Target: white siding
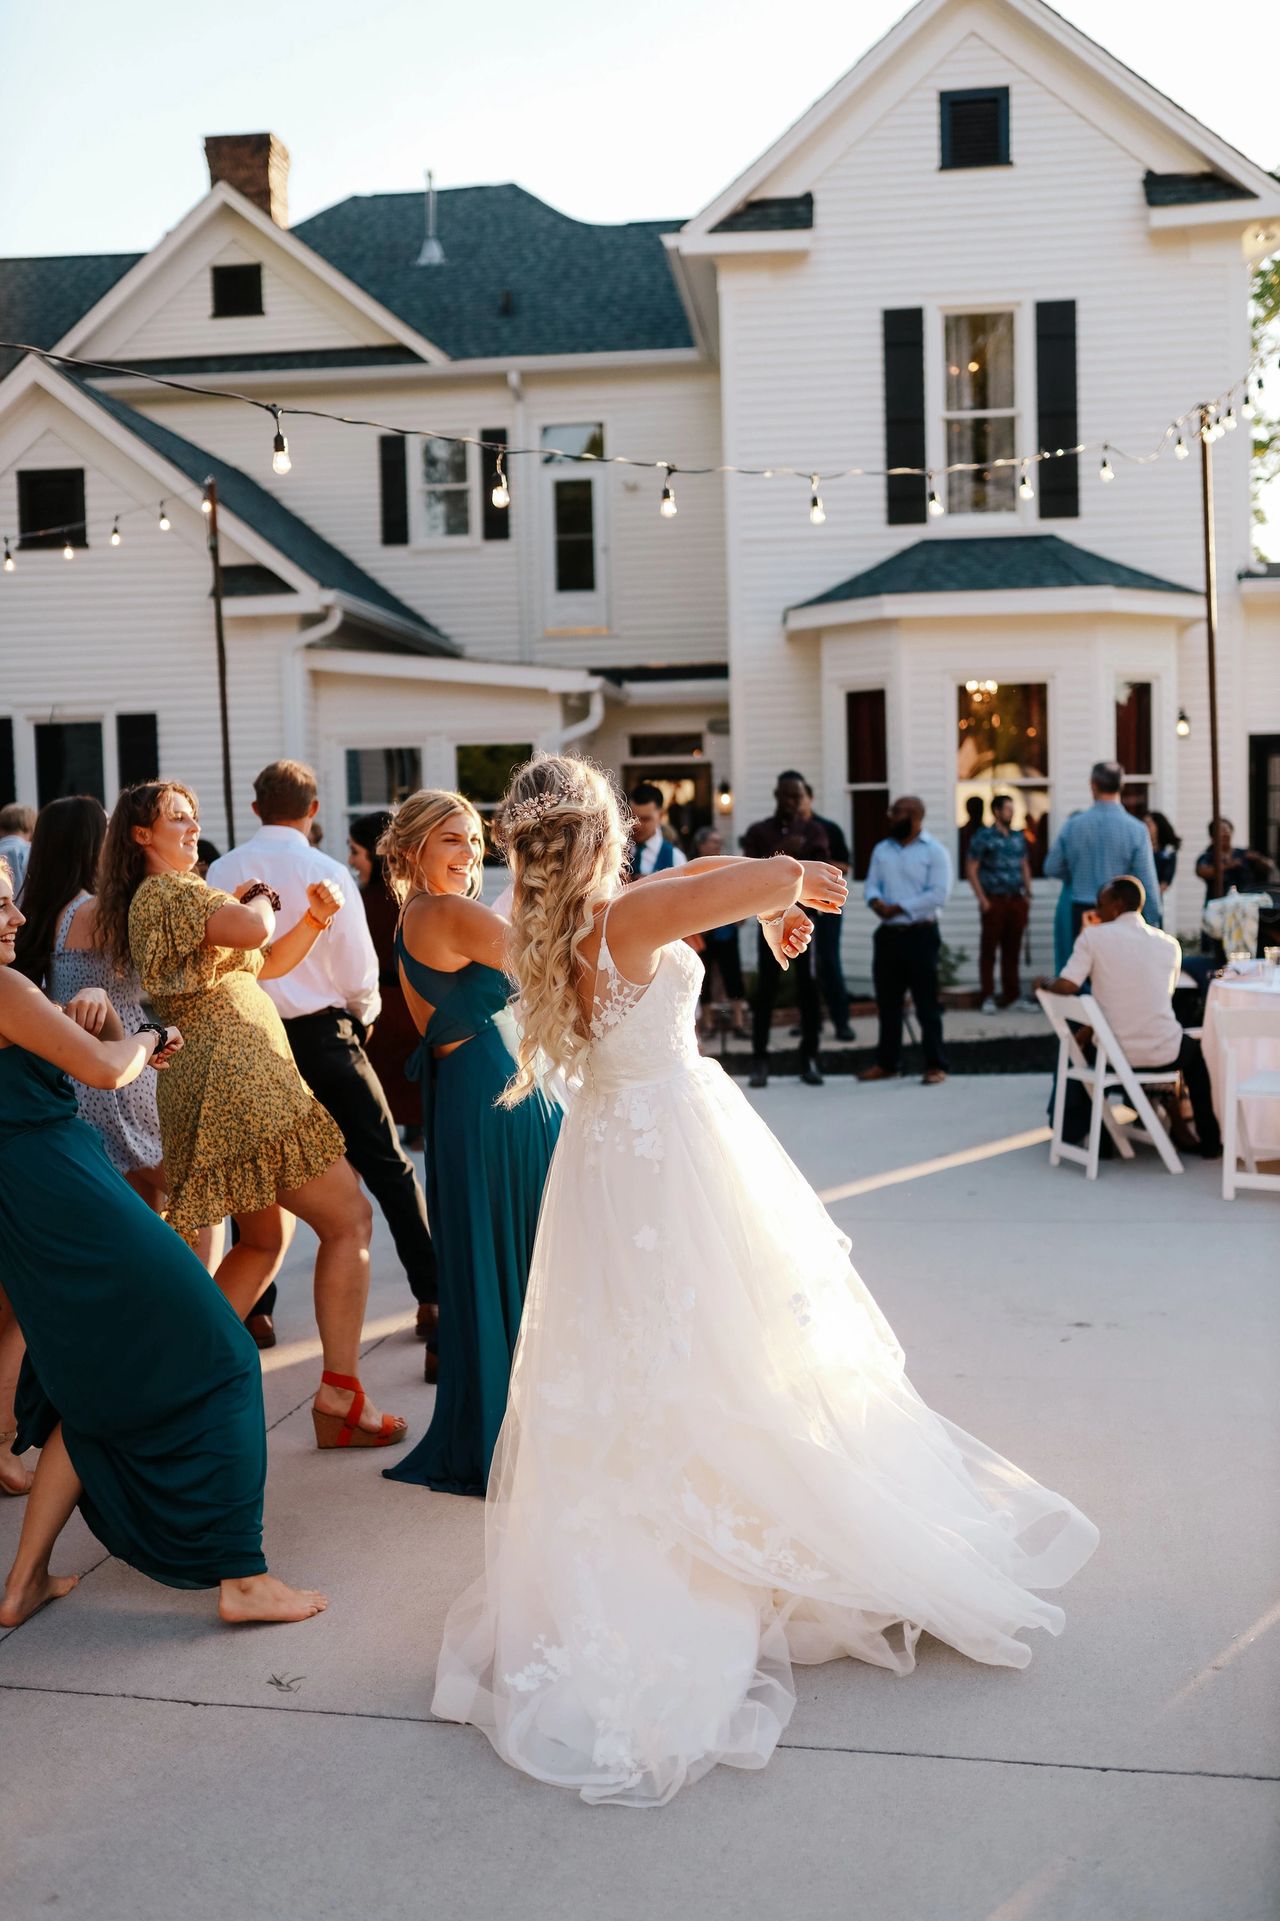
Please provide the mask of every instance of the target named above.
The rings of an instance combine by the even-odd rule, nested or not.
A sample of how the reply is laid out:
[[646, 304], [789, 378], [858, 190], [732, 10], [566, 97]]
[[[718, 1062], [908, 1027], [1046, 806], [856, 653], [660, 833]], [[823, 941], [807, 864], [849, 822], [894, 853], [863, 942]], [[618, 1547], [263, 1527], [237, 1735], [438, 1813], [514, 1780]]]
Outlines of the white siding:
[[[982, 26], [951, 45], [947, 26], [915, 47], [916, 78], [902, 97], [880, 96], [825, 133], [820, 149], [756, 191], [815, 192], [815, 224], [810, 255], [764, 261], [741, 257], [719, 263], [726, 460], [756, 464], [884, 465], [880, 315], [886, 307], [1011, 304], [1025, 338], [1039, 298], [1077, 301], [1081, 436], [1137, 453], [1155, 445], [1173, 414], [1222, 388], [1247, 364], [1246, 279], [1237, 229], [1195, 239], [1150, 231], [1141, 180], [1146, 167], [1202, 166], [1135, 121], [1059, 60], [1054, 66], [994, 8], [967, 10]], [[764, 809], [774, 768], [812, 753], [815, 676], [808, 642], [783, 638], [783, 610], [921, 539], [1000, 531], [999, 517], [888, 527], [882, 480], [866, 477], [825, 487], [826, 526], [809, 527], [803, 481], [729, 481], [727, 542], [738, 771], [749, 813]], [[1099, 486], [1096, 458], [1082, 460], [1079, 520], [1013, 523], [1012, 531], [1049, 533], [1193, 588], [1201, 581], [1197, 461], [1133, 467], [1118, 459], [1115, 484]], [[1248, 552], [1247, 450], [1241, 433], [1216, 447], [1224, 664], [1223, 737], [1240, 739], [1236, 575]], [[950, 174], [937, 171], [938, 90], [984, 84], [1010, 86], [1012, 167]], [[1023, 379], [1021, 447], [1035, 448], [1034, 394]], [[930, 364], [932, 445], [938, 446], [939, 369]], [[1192, 737], [1187, 798], [1199, 813], [1196, 736]], [[932, 719], [913, 705], [910, 726], [924, 738]], [[950, 748], [934, 779], [949, 777]]]
[[[88, 357], [138, 358], [317, 350], [388, 344], [393, 338], [386, 329], [291, 258], [270, 236], [261, 236], [238, 215], [225, 207], [93, 331], [79, 351]], [[262, 315], [212, 317], [211, 267], [215, 264], [251, 264], [262, 264], [263, 310]]]
[[[547, 636], [547, 596], [551, 548], [549, 497], [538, 457], [511, 462], [512, 534], [508, 541], [459, 540], [397, 547], [381, 545], [377, 431], [303, 419], [286, 421], [293, 467], [283, 479], [270, 472], [271, 424], [261, 413], [230, 402], [184, 400], [147, 390], [130, 399], [166, 426], [240, 466], [474, 656], [581, 667], [723, 661], [726, 647], [721, 490], [715, 476], [677, 478], [678, 517], [668, 522], [658, 516], [659, 476], [610, 466], [597, 475], [604, 491], [601, 520], [608, 605], [607, 632]], [[522, 408], [501, 377], [344, 388], [338, 378], [292, 394], [296, 404], [380, 419], [426, 432], [474, 434], [485, 428], [506, 427], [513, 443], [537, 446], [543, 426], [603, 420], [607, 451], [714, 466], [719, 458], [718, 390], [713, 371], [693, 368], [525, 376]], [[409, 443], [411, 484], [417, 464], [416, 448]]]

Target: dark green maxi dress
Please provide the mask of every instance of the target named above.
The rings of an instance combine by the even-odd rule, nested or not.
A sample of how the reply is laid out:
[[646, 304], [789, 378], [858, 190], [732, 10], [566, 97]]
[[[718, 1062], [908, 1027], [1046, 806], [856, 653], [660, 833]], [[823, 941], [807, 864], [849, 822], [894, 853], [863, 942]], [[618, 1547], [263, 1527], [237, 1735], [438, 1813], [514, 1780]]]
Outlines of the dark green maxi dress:
[[260, 1364], [254, 1342], [197, 1257], [112, 1168], [95, 1130], [79, 1118], [72, 1084], [60, 1070], [16, 1045], [0, 1048], [0, 1192], [4, 1193], [4, 1287], [28, 1346], [18, 1387], [16, 1452], [44, 1444], [60, 1419], [69, 1456], [84, 1489], [79, 1506], [88, 1526], [110, 1553], [166, 1586], [195, 1589], [266, 1572], [261, 1543], [266, 1447]]
[[[384, 1476], [447, 1492], [483, 1496], [506, 1403], [542, 1195], [560, 1126], [561, 1110], [537, 1091], [511, 1111], [495, 1104], [515, 1071], [511, 1054], [494, 1021], [508, 1006], [510, 984], [499, 970], [474, 962], [451, 974], [433, 969], [412, 957], [397, 934], [398, 955], [411, 985], [435, 1010], [410, 1068], [422, 1078], [427, 1208], [439, 1273], [439, 1382], [432, 1422], [418, 1446]], [[466, 1043], [438, 1060], [431, 1049], [458, 1041]]]

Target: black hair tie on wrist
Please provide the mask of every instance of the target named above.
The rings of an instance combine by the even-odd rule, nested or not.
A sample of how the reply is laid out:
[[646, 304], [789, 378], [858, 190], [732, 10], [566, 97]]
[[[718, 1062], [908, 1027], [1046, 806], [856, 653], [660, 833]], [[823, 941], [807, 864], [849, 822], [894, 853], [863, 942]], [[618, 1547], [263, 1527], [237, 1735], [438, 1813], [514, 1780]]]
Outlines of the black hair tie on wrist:
[[166, 1028], [157, 1022], [149, 1021], [143, 1021], [133, 1030], [136, 1037], [150, 1032], [157, 1037], [157, 1044], [153, 1051], [153, 1055], [158, 1052], [168, 1044], [168, 1032]]
[[259, 880], [242, 896], [240, 904], [244, 905], [259, 897], [266, 897], [277, 914], [282, 911], [282, 900], [279, 894], [265, 882]]

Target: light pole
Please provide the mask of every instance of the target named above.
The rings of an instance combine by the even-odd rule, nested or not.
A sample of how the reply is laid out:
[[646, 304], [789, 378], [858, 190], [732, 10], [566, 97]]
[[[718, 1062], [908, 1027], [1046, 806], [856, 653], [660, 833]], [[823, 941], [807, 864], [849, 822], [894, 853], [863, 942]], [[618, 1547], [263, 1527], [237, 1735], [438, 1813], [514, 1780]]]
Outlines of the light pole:
[[1221, 898], [1224, 890], [1224, 859], [1219, 829], [1221, 814], [1216, 647], [1217, 625], [1217, 579], [1210, 430], [1211, 414], [1207, 404], [1199, 408], [1199, 436], [1201, 450], [1202, 520], [1205, 582], [1211, 794], [1213, 881], [1214, 898]]
[[223, 609], [223, 583], [218, 530], [218, 499], [216, 481], [211, 475], [205, 482], [204, 498], [208, 523], [207, 544], [211, 560], [221, 736], [224, 806], [228, 846], [234, 846], [235, 839], [227, 683], [227, 669]]

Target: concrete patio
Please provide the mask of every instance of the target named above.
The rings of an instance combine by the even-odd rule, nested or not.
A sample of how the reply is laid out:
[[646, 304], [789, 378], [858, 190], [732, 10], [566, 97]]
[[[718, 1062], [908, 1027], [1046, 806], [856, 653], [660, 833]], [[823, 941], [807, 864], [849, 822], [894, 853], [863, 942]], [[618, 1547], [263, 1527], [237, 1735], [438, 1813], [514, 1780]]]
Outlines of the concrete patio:
[[[379, 1455], [317, 1455], [307, 1412], [318, 1353], [308, 1315], [309, 1237], [302, 1233], [284, 1276], [278, 1348], [264, 1359], [271, 1449], [267, 1547], [278, 1572], [328, 1589], [330, 1613], [298, 1627], [229, 1631], [216, 1624], [209, 1596], [169, 1593], [107, 1558], [77, 1519], [66, 1536], [60, 1564], [85, 1576], [75, 1594], [0, 1640], [0, 1702], [7, 1776], [0, 1802], [2, 1921], [161, 1921], [472, 1918], [647, 1921], [657, 1912], [729, 1921], [788, 1914], [838, 1921], [1265, 1921], [1280, 1906], [1280, 1607], [1276, 1606], [1277, 1206], [1269, 1195], [1219, 1199], [1220, 1169], [1197, 1163], [1171, 1179], [1148, 1151], [1087, 1183], [1077, 1168], [1048, 1168], [1042, 1079], [1014, 1076], [863, 1087], [845, 1076], [812, 1091], [781, 1079], [755, 1099], [854, 1240], [855, 1258], [905, 1344], [914, 1381], [930, 1403], [1075, 1499], [1102, 1527], [1102, 1549], [1065, 1595], [1067, 1634], [1039, 1640], [1028, 1671], [982, 1670], [927, 1640], [909, 1680], [849, 1663], [799, 1671], [800, 1702], [781, 1749], [762, 1774], [717, 1770], [660, 1813], [590, 1808], [506, 1770], [474, 1731], [432, 1722], [427, 1703], [445, 1608], [480, 1564], [481, 1506], [383, 1482]], [[405, 1290], [380, 1227], [364, 1374], [372, 1392], [421, 1432], [430, 1408]], [[0, 1554], [12, 1550], [22, 1506], [0, 1509]]]

